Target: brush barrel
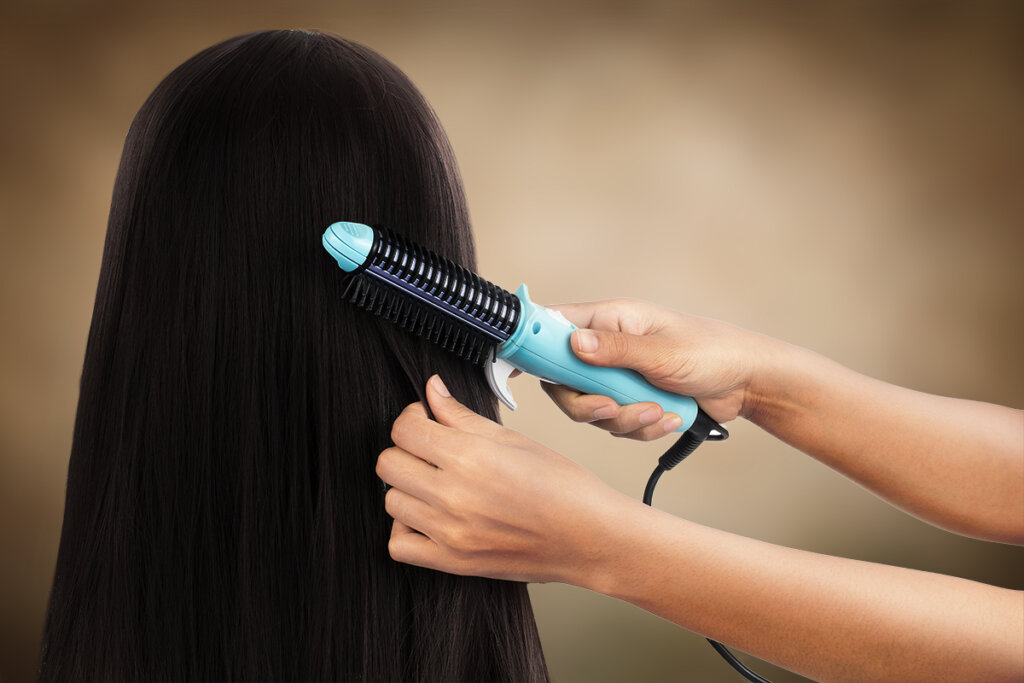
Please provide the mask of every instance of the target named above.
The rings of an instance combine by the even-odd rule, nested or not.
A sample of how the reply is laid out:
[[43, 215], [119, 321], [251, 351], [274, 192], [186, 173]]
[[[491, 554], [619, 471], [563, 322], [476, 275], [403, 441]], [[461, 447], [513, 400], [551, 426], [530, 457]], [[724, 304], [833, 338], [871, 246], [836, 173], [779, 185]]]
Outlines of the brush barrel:
[[659, 404], [666, 413], [674, 413], [682, 417], [682, 425], [676, 432], [684, 432], [692, 426], [697, 416], [698, 406], [694, 399], [657, 388], [645, 380], [640, 374], [628, 369], [593, 366], [581, 361], [572, 350], [570, 342], [571, 332], [577, 328], [557, 312], [530, 302], [528, 290], [524, 283], [515, 293], [520, 300], [522, 312], [519, 325], [512, 337], [498, 348], [496, 355], [520, 370], [547, 381], [567, 386], [585, 393], [608, 396], [621, 405], [647, 401]]
[[514, 295], [457, 264], [392, 231], [351, 222], [335, 222], [328, 227], [322, 238], [324, 248], [350, 276], [346, 296], [357, 306], [427, 339], [471, 362], [480, 365], [490, 360], [493, 347], [507, 340], [516, 328], [520, 303]]

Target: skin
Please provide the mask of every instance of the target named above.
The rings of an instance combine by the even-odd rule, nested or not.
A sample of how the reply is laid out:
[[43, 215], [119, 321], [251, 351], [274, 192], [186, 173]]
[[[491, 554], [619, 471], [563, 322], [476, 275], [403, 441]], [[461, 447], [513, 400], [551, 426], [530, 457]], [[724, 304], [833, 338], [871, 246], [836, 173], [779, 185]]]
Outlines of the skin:
[[[454, 573], [524, 581], [560, 581], [621, 598], [689, 629], [821, 681], [1024, 681], [1024, 594], [958, 578], [816, 554], [769, 544], [691, 523], [624, 496], [569, 459], [460, 405], [435, 375], [426, 387], [433, 421], [421, 404], [410, 405], [394, 423], [391, 447], [379, 455], [377, 474], [390, 485], [385, 508], [395, 520], [388, 549], [395, 560]], [[695, 397], [704, 410], [719, 422], [744, 417], [921, 519], [958, 533], [1006, 543], [1024, 543], [1024, 413], [1009, 408], [918, 393], [859, 375], [810, 351], [716, 321], [688, 316], [642, 302], [618, 300], [556, 307], [582, 329], [573, 334], [573, 349], [587, 363], [634, 368], [659, 387]], [[675, 430], [679, 419], [650, 403], [619, 407], [606, 397], [584, 395], [562, 386], [544, 386], [566, 415], [626, 437], [649, 440]]]

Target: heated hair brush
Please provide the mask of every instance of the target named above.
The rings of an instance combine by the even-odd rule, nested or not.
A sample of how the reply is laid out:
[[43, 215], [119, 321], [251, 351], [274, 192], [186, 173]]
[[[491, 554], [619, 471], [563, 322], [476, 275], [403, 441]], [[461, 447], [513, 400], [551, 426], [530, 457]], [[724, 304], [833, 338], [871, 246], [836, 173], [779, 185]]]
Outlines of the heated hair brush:
[[683, 420], [679, 432], [694, 430], [703, 434], [700, 440], [725, 438], [728, 433], [700, 410], [694, 399], [656, 388], [633, 370], [588, 365], [573, 354], [569, 339], [575, 327], [560, 313], [531, 302], [525, 283], [513, 294], [471, 272], [390, 231], [352, 222], [335, 222], [323, 234], [323, 246], [351, 277], [346, 294], [351, 302], [437, 344], [484, 368], [489, 387], [505, 405], [514, 410], [516, 405], [506, 381], [514, 369], [584, 392], [608, 396], [621, 405], [645, 401], [654, 402]]
[[[350, 279], [344, 294], [352, 303], [421, 336], [484, 368], [487, 381], [495, 395], [512, 410], [517, 407], [506, 382], [514, 369], [587, 393], [609, 396], [621, 405], [645, 401], [657, 402], [664, 410], [682, 417], [681, 437], [662, 455], [645, 488], [643, 501], [650, 506], [655, 486], [663, 473], [680, 462], [706, 440], [725, 440], [729, 433], [701, 410], [693, 398], [658, 389], [632, 370], [588, 365], [575, 356], [569, 338], [576, 327], [560, 313], [531, 302], [525, 283], [513, 294], [391, 231], [353, 222], [335, 222], [323, 233], [322, 244]], [[758, 683], [767, 681], [744, 666], [723, 645], [708, 639], [718, 652], [747, 679]]]

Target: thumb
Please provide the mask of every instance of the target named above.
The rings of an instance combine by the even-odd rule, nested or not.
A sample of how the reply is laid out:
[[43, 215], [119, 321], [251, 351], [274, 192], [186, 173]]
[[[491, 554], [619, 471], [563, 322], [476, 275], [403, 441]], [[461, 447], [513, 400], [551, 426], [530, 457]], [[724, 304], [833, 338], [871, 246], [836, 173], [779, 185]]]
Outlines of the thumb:
[[439, 375], [433, 375], [427, 382], [427, 399], [436, 421], [446, 426], [462, 431], [492, 438], [502, 429], [500, 425], [476, 413], [465, 406], [452, 396]]
[[590, 364], [600, 366], [622, 367], [635, 370], [646, 376], [660, 376], [665, 374], [665, 369], [674, 352], [669, 344], [653, 335], [635, 335], [619, 331], [584, 329], [575, 330], [571, 337], [571, 344], [574, 351], [579, 358]]

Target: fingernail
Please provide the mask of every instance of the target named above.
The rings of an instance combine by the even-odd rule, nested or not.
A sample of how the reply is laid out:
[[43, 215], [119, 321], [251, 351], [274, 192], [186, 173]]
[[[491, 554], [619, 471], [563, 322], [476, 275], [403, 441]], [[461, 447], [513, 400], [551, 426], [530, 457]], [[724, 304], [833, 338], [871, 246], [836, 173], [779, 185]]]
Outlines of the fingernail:
[[666, 420], [663, 426], [665, 433], [670, 433], [676, 431], [682, 424], [682, 418], [678, 416], [673, 416]]
[[652, 407], [642, 412], [638, 417], [638, 419], [641, 425], [646, 426], [656, 422], [662, 417], [662, 413], [658, 408]]
[[586, 353], [592, 353], [596, 351], [598, 347], [598, 340], [596, 335], [590, 330], [576, 330], [577, 344], [579, 350]]
[[441, 379], [439, 375], [435, 375], [431, 380], [434, 388], [441, 396], [447, 398], [451, 396], [449, 391], [444, 383]]
[[609, 419], [614, 417], [618, 414], [619, 410], [617, 406], [604, 406], [594, 411], [594, 419]]

